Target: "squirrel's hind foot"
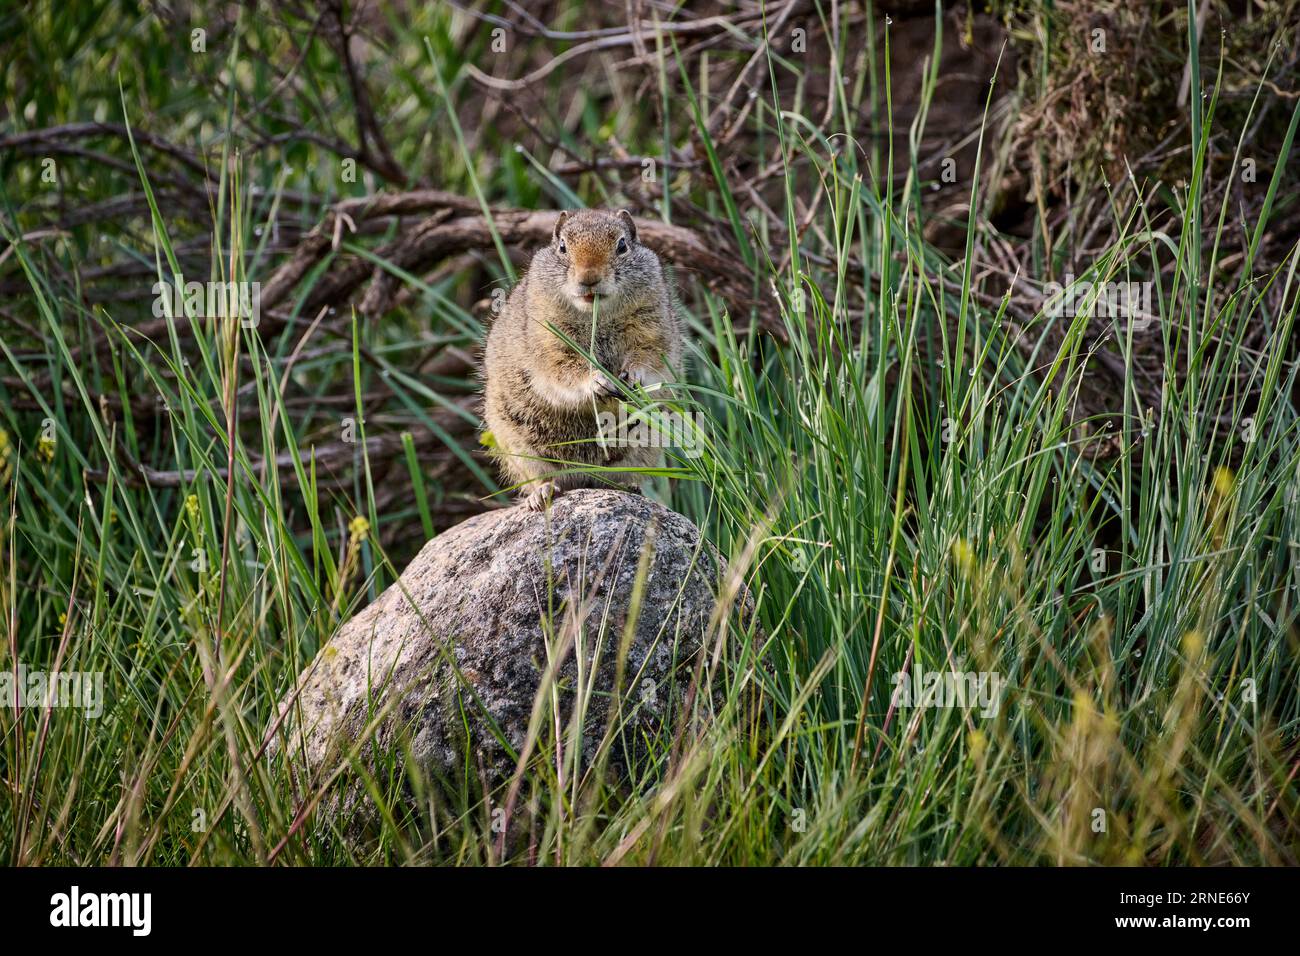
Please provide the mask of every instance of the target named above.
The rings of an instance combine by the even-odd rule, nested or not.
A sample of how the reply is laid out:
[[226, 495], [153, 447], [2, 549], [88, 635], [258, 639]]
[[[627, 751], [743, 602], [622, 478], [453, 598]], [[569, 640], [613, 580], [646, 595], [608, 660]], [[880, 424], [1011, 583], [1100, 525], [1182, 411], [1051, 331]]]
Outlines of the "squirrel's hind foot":
[[558, 496], [560, 489], [556, 482], [548, 480], [540, 483], [528, 494], [522, 498], [521, 502], [526, 509], [531, 511], [540, 512], [544, 510], [554, 497]]

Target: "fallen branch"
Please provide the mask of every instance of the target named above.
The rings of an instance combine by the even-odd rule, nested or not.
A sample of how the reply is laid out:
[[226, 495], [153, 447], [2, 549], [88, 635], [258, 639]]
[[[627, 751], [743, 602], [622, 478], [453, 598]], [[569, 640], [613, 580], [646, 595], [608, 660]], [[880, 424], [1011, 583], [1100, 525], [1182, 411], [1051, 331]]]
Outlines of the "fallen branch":
[[[262, 307], [270, 309], [286, 299], [329, 252], [337, 250], [345, 228], [351, 232], [368, 219], [424, 213], [427, 217], [374, 252], [375, 256], [400, 270], [419, 276], [453, 255], [494, 248], [493, 229], [506, 245], [533, 248], [550, 241], [558, 212], [493, 209], [491, 225], [470, 199], [436, 190], [421, 190], [407, 193], [378, 195], [339, 203], [263, 286]], [[653, 220], [638, 220], [639, 237], [671, 265], [702, 280], [705, 286], [727, 302], [734, 318], [757, 313], [766, 331], [784, 337], [774, 302], [756, 297], [754, 276], [719, 243], [707, 239], [694, 230]], [[329, 270], [310, 290], [303, 304], [306, 312], [327, 305], [342, 309], [368, 281], [358, 309], [367, 320], [378, 320], [392, 305], [402, 283], [392, 272], [366, 259], [352, 258]]]

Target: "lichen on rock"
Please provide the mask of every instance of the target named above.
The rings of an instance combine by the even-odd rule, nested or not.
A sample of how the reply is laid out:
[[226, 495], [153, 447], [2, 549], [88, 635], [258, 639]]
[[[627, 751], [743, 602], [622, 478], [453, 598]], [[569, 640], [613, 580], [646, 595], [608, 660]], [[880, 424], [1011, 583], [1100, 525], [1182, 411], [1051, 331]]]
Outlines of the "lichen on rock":
[[[559, 496], [545, 514], [514, 507], [474, 516], [429, 541], [390, 588], [337, 631], [282, 701], [274, 751], [290, 759], [296, 778], [318, 788], [354, 750], [364, 764], [377, 749], [405, 753], [433, 778], [456, 778], [468, 766], [491, 787], [513, 774], [532, 727], [535, 735], [559, 734], [566, 751], [580, 740], [584, 768], [607, 741], [615, 768], [637, 761], [640, 742], [672, 731], [713, 630], [724, 563], [689, 520], [639, 495], [607, 490], [574, 490]], [[344, 787], [337, 798], [355, 804], [358, 791]], [[534, 719], [539, 688], [547, 686]], [[709, 707], [710, 700], [694, 698], [696, 707]], [[750, 597], [741, 590], [742, 611]]]

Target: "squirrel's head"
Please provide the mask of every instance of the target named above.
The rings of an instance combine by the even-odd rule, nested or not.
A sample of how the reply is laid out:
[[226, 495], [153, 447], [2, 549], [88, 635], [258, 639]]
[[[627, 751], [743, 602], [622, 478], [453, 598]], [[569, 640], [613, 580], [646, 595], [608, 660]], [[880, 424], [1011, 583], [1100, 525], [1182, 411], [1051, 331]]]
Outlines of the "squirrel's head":
[[556, 223], [549, 252], [556, 258], [556, 273], [563, 273], [561, 293], [580, 312], [591, 312], [599, 296], [601, 308], [616, 307], [624, 299], [643, 291], [648, 272], [656, 272], [657, 260], [653, 253], [638, 242], [636, 226], [631, 215], [625, 209], [616, 213], [597, 210], [585, 210], [571, 213], [561, 212]]

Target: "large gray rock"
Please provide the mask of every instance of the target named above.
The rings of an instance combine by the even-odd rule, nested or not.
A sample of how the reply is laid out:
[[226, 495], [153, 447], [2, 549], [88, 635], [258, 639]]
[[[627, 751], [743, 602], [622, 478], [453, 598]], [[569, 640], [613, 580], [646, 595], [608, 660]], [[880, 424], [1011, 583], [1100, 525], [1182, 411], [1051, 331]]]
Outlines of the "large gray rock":
[[[704, 645], [708, 648], [722, 564], [691, 521], [639, 495], [603, 490], [574, 490], [557, 497], [548, 514], [515, 507], [475, 516], [429, 541], [393, 586], [346, 624], [324, 646], [280, 707], [284, 718], [274, 749], [288, 754], [297, 778], [318, 787], [354, 748], [368, 764], [377, 748], [410, 755], [435, 778], [458, 779], [467, 765], [490, 785], [509, 779], [523, 748], [548, 660], [559, 658], [554, 684], [565, 750], [580, 738], [586, 769], [610, 725], [610, 701], [619, 700], [612, 765], [626, 767], [642, 734], [673, 733]], [[615, 696], [618, 661], [644, 550], [650, 551], [638, 614], [627, 645], [621, 693]], [[545, 693], [536, 724], [544, 740], [555, 739], [555, 711]], [[582, 736], [568, 729], [575, 701], [582, 700]], [[345, 786], [327, 804], [354, 803], [358, 790]], [[709, 707], [708, 694], [691, 696], [694, 707]]]

